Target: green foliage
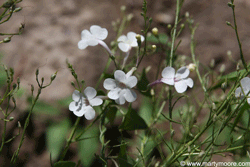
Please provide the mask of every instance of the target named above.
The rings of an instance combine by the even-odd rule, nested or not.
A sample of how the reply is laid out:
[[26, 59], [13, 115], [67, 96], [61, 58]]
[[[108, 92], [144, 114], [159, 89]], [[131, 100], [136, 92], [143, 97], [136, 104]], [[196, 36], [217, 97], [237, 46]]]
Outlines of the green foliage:
[[70, 128], [70, 123], [68, 119], [64, 119], [58, 123], [54, 123], [50, 124], [46, 130], [46, 144], [49, 152], [50, 152], [52, 159], [52, 161], [56, 160], [59, 156], [62, 149], [65, 143], [65, 137], [68, 133]]
[[54, 167], [75, 167], [76, 165], [76, 163], [68, 161], [58, 161], [60, 162], [56, 162], [53, 166]]

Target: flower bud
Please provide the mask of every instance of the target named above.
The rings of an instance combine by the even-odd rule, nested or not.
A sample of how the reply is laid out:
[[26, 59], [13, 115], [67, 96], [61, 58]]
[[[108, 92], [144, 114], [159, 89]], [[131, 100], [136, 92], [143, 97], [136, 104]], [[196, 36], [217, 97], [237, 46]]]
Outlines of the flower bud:
[[21, 128], [21, 124], [18, 120], [18, 128]]
[[41, 78], [42, 84], [44, 81], [44, 77]]
[[232, 26], [230, 22], [226, 21], [226, 23], [228, 26]]
[[212, 59], [210, 62], [210, 67], [213, 68], [214, 68], [215, 64], [215, 59]]
[[10, 117], [9, 120], [9, 121], [13, 121], [14, 119], [14, 117]]
[[137, 34], [136, 36], [137, 42], [140, 47], [141, 44], [141, 35]]
[[34, 86], [32, 84], [31, 86], [31, 90], [33, 93], [34, 89]]
[[3, 43], [7, 43], [11, 41], [11, 37], [7, 37], [3, 39]]
[[155, 52], [157, 47], [155, 46], [157, 45], [152, 45], [151, 47], [153, 52]]
[[153, 97], [155, 94], [154, 89], [151, 89], [150, 92], [150, 93]]
[[226, 68], [225, 64], [222, 64], [219, 70], [220, 73], [224, 73], [225, 72], [225, 68]]
[[17, 8], [12, 12], [18, 12], [22, 10], [22, 7], [19, 7]]
[[187, 67], [189, 70], [191, 72], [195, 70], [196, 66], [194, 63], [190, 63]]
[[227, 87], [227, 82], [223, 82], [221, 85], [222, 91], [223, 89], [224, 93]]
[[71, 84], [74, 88], [75, 86], [75, 84], [72, 80]]
[[167, 28], [170, 29], [172, 28], [172, 25], [170, 24], [168, 24]]
[[52, 81], [56, 78], [57, 72], [51, 75], [51, 81]]
[[39, 69], [37, 69], [35, 74], [36, 74], [37, 77], [39, 74]]
[[14, 1], [12, 0], [8, 0], [1, 6], [5, 8], [10, 8], [14, 3]]
[[131, 13], [127, 15], [127, 21], [131, 21], [133, 19], [134, 15]]
[[158, 29], [156, 27], [152, 29], [152, 31], [153, 35], [158, 36]]
[[123, 12], [127, 11], [126, 10], [126, 6], [122, 5], [124, 6], [121, 6], [120, 10]]
[[182, 30], [185, 26], [185, 24], [181, 24], [181, 28]]
[[185, 15], [186, 18], [189, 18], [189, 12], [186, 12]]

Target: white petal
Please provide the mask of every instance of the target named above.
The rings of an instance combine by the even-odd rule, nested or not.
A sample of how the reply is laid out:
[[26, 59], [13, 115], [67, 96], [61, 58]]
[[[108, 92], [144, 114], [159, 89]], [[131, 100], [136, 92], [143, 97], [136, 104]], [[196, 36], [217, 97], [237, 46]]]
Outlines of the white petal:
[[90, 100], [89, 101], [90, 105], [93, 106], [98, 106], [102, 104], [103, 102], [103, 100], [99, 98], [95, 97], [97, 98], [94, 98]]
[[134, 102], [135, 101], [137, 97], [136, 93], [132, 90], [131, 89], [127, 89], [125, 95], [124, 94], [125, 99], [129, 102]]
[[115, 80], [116, 80], [120, 82], [125, 83], [126, 81], [126, 75], [123, 71], [119, 70], [116, 70], [114, 74], [114, 76]]
[[181, 67], [181, 68], [177, 70], [177, 72], [175, 76], [176, 78], [181, 79], [187, 78], [190, 72], [188, 68], [184, 67]]
[[85, 118], [88, 120], [90, 120], [94, 118], [95, 116], [95, 111], [91, 106], [87, 106], [86, 108], [85, 106]]
[[245, 95], [249, 95], [248, 94], [250, 90], [250, 78], [248, 77], [243, 78], [240, 82], [242, 87], [245, 94]]
[[132, 32], [128, 32], [127, 35], [128, 41], [129, 39], [129, 44], [133, 47], [134, 47], [138, 46], [136, 37], [136, 33]]
[[74, 101], [70, 103], [69, 108], [70, 111], [74, 111], [78, 109], [79, 108], [78, 104], [79, 103]]
[[72, 95], [72, 99], [76, 102], [78, 102], [81, 96], [81, 93], [77, 90], [75, 90]]
[[119, 42], [123, 42], [124, 43], [128, 40], [126, 36], [124, 35], [120, 36], [117, 40]]
[[250, 98], [247, 98], [247, 101], [250, 106]]
[[173, 79], [175, 75], [175, 69], [171, 67], [165, 67], [162, 72], [162, 77], [165, 78], [169, 79]]
[[136, 86], [137, 82], [137, 78], [135, 76], [131, 76], [127, 78], [125, 83], [127, 87], [128, 86], [130, 88], [134, 88], [132, 87]]
[[92, 38], [93, 38], [93, 37], [89, 31], [87, 30], [83, 30], [81, 33], [81, 39], [84, 40], [88, 40]]
[[116, 88], [117, 86], [117, 84], [115, 80], [110, 78], [106, 79], [105, 78], [103, 85], [103, 87], [107, 90], [112, 90]]
[[89, 46], [95, 46], [99, 44], [99, 40], [94, 38], [92, 38], [87, 41], [86, 41], [88, 45]]
[[80, 40], [78, 43], [78, 48], [82, 50], [86, 48], [88, 45], [87, 40]]
[[186, 82], [187, 86], [189, 86], [191, 89], [193, 87], [194, 83], [192, 79], [190, 78], [186, 78], [188, 79], [182, 79]]
[[90, 28], [90, 31], [95, 38], [102, 40], [106, 39], [108, 35], [108, 32], [106, 28], [101, 28], [101, 27], [96, 25], [92, 25]]
[[161, 82], [162, 82], [169, 85], [174, 85], [174, 78], [169, 78], [171, 79], [165, 78], [161, 78]]
[[244, 97], [243, 94], [241, 87], [238, 87], [235, 91], [235, 97], [237, 98]]
[[120, 50], [124, 52], [128, 52], [131, 48], [132, 47], [128, 44], [121, 42], [117, 44], [119, 45], [118, 46]]
[[182, 93], [186, 91], [187, 89], [187, 85], [185, 81], [181, 80], [177, 82], [175, 82], [174, 86], [176, 90], [178, 93]]
[[119, 93], [120, 89], [118, 87], [117, 89], [109, 91], [108, 96], [109, 98], [114, 100], [119, 98]]
[[116, 103], [120, 105], [123, 105], [125, 102], [125, 98], [122, 94], [122, 96], [119, 96], [119, 98], [115, 100]]
[[87, 87], [84, 91], [84, 95], [86, 96], [88, 100], [93, 99], [96, 95], [97, 93], [95, 89], [91, 87]]
[[[70, 108], [70, 110], [73, 111], [74, 114], [79, 117], [83, 116], [85, 113], [84, 106], [83, 106], [78, 103], [78, 105], [76, 105], [76, 101], [75, 103], [74, 101], [75, 105], [74, 103], [73, 106], [71, 102], [69, 109]], [[71, 110], [71, 109], [75, 109], [73, 110]], [[73, 107], [75, 108], [72, 108]]]
[[144, 36], [141, 35], [141, 41], [142, 43], [145, 39]]

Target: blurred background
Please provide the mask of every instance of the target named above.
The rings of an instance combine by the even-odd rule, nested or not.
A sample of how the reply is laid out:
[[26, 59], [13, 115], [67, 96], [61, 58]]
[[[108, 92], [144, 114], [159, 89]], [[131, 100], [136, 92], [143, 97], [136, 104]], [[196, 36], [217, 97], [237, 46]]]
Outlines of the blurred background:
[[[35, 74], [36, 69], [39, 68], [41, 77], [45, 77], [45, 81], [49, 82], [51, 74], [57, 72], [57, 77], [51, 86], [43, 90], [41, 97], [43, 101], [38, 109], [37, 113], [33, 115], [29, 131], [21, 150], [19, 162], [20, 166], [31, 167], [49, 166], [49, 153], [45, 147], [46, 135], [45, 129], [50, 122], [56, 121], [70, 115], [72, 123], [75, 118], [70, 113], [66, 106], [74, 89], [70, 83], [74, 80], [66, 66], [66, 58], [73, 65], [80, 79], [84, 79], [87, 86], [93, 86], [101, 74], [109, 57], [100, 46], [89, 47], [84, 50], [79, 50], [77, 44], [80, 39], [80, 34], [83, 29], [89, 29], [91, 25], [98, 25], [108, 30], [109, 34], [105, 41], [109, 46], [111, 41], [115, 39], [116, 35], [113, 30], [111, 22], [122, 18], [120, 9], [122, 5], [126, 5], [126, 14], [130, 13], [134, 16], [128, 28], [124, 33], [125, 34], [129, 31], [140, 32], [144, 25], [143, 17], [140, 14], [143, 0], [134, 1], [130, 0], [94, 0], [90, 1], [84, 0], [42, 0], [38, 1], [26, 0], [18, 4], [23, 10], [15, 14], [8, 23], [0, 26], [0, 32], [8, 33], [13, 32], [17, 32], [21, 23], [26, 25], [22, 35], [13, 37], [11, 43], [0, 44], [0, 52], [3, 57], [1, 61], [9, 67], [13, 67], [15, 71], [15, 78], [20, 77], [23, 90], [22, 98], [18, 99], [18, 106], [17, 111], [13, 113], [13, 117], [22, 121], [25, 117], [24, 113], [27, 109], [27, 98], [30, 94], [30, 85], [34, 84], [36, 89]], [[183, 17], [187, 11], [194, 20], [194, 22], [199, 24], [195, 37], [197, 43], [196, 54], [202, 64], [209, 65], [212, 59], [216, 60], [214, 68], [217, 72], [224, 63], [226, 68], [225, 73], [236, 70], [236, 62], [240, 59], [238, 45], [233, 29], [226, 25], [226, 21], [233, 23], [231, 8], [227, 6], [228, 0], [185, 0], [181, 13]], [[169, 24], [173, 25], [174, 21], [175, 7], [175, 1], [171, 0], [148, 0], [148, 16], [153, 18], [152, 28], [157, 27], [160, 33], [165, 33], [169, 35], [171, 31], [166, 27]], [[249, 60], [250, 50], [250, 0], [238, 0], [235, 2], [236, 8], [236, 16], [238, 25], [239, 35], [241, 39], [244, 53], [246, 60]], [[182, 40], [177, 53], [183, 55], [190, 56], [190, 33], [187, 26], [176, 42]], [[152, 74], [160, 59], [161, 55], [151, 55], [155, 57], [146, 57], [143, 61], [141, 68], [149, 66], [153, 67]], [[0, 161], [0, 165], [14, 151], [18, 143], [18, 140], [5, 148], [6, 157], [1, 156]], [[74, 144], [68, 159], [77, 161]], [[16, 122], [13, 122], [9, 128], [14, 131]], [[231, 51], [234, 62], [228, 56], [228, 51]], [[153, 81], [156, 76], [149, 76], [149, 80]], [[41, 108], [48, 104], [53, 108]], [[38, 114], [42, 109], [45, 113]], [[49, 113], [50, 111], [57, 112], [57, 114]], [[5, 1], [0, 0], [0, 5]], [[136, 103], [139, 105], [139, 99]]]

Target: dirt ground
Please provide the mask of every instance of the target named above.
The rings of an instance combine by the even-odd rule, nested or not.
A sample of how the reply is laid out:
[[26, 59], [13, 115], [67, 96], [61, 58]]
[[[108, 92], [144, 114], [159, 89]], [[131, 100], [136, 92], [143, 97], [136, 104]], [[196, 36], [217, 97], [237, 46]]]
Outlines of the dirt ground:
[[[38, 1], [30, 0], [24, 0], [19, 6], [23, 7], [22, 11], [14, 15], [12, 19], [6, 24], [0, 27], [0, 32], [16, 32], [21, 23], [25, 23], [25, 29], [22, 35], [13, 37], [10, 43], [0, 45], [0, 50], [4, 57], [3, 63], [15, 69], [15, 77], [20, 77], [22, 87], [26, 89], [30, 89], [30, 84], [36, 85], [35, 78], [35, 71], [39, 66], [40, 72], [40, 76], [45, 76], [45, 81], [49, 81], [50, 75], [58, 71], [57, 78], [49, 88], [45, 89], [41, 97], [44, 100], [50, 102], [69, 96], [73, 92], [73, 88], [70, 83], [73, 79], [66, 65], [66, 58], [73, 64], [79, 77], [85, 80], [86, 86], [90, 86], [94, 85], [103, 70], [107, 60], [107, 55], [105, 55], [102, 48], [98, 46], [94, 47], [89, 47], [84, 50], [79, 50], [77, 44], [80, 39], [80, 34], [83, 29], [88, 29], [92, 25], [99, 25], [108, 29], [109, 33], [108, 38], [104, 41], [109, 45], [115, 35], [112, 29], [111, 22], [120, 18], [120, 8], [123, 4], [127, 6], [127, 13], [133, 13], [134, 17], [129, 27], [126, 31], [133, 31], [139, 33], [143, 26], [143, 18], [140, 16], [142, 1], [124, 0], [94, 0], [90, 1], [84, 0], [42, 0]], [[228, 50], [232, 51], [232, 55], [235, 61], [240, 59], [239, 54], [239, 50], [235, 34], [232, 28], [226, 25], [226, 21], [233, 22], [231, 8], [227, 7], [228, 0], [186, 0], [181, 14], [183, 15], [188, 11], [193, 18], [195, 22], [199, 24], [195, 37], [197, 43], [196, 54], [202, 63], [208, 65], [213, 57], [215, 60], [215, 69], [218, 70], [222, 64], [225, 64], [227, 72], [235, 70], [236, 64], [229, 60], [227, 53]], [[148, 0], [148, 15], [153, 18], [153, 22], [152, 27], [158, 27], [160, 32], [169, 32], [166, 25], [174, 23], [175, 4], [173, 0]], [[236, 14], [239, 32], [245, 57], [250, 60], [250, 0], [235, 0], [236, 8]], [[40, 167], [49, 165], [49, 155], [46, 151], [41, 154], [32, 154], [33, 150], [30, 148], [23, 151], [31, 158], [22, 166], [29, 167]], [[190, 34], [187, 27], [176, 41], [183, 40], [177, 52], [190, 57]], [[154, 68], [157, 64], [157, 59], [152, 63], [146, 59], [143, 62], [145, 66], [150, 64]], [[23, 144], [26, 149], [28, 143], [36, 144], [36, 142], [28, 140]], [[0, 0], [1, 5], [4, 0]]]

